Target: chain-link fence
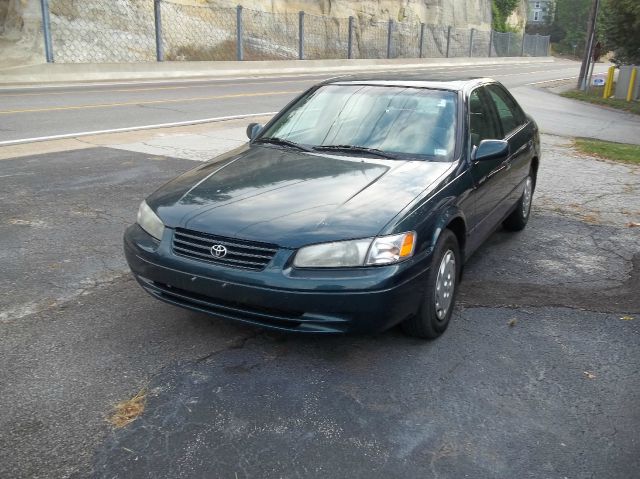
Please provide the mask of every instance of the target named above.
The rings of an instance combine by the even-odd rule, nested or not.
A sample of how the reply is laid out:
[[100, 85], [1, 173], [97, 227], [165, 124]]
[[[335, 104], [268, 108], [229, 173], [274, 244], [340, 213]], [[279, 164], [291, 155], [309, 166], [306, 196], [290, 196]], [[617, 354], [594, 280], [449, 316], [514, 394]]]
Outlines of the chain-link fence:
[[56, 62], [66, 63], [144, 62], [156, 60], [154, 17], [153, 12], [154, 2], [132, 2], [128, 0], [112, 0], [108, 2], [97, 0], [49, 0], [49, 11], [51, 40]]
[[240, 9], [240, 24], [242, 28], [240, 41], [243, 46], [243, 60], [275, 60], [294, 59], [298, 58], [298, 48], [299, 14], [281, 13], [276, 14], [257, 10]]
[[354, 58], [366, 59], [389, 58], [438, 58], [508, 56], [547, 56], [549, 49], [549, 37], [425, 24], [414, 17], [408, 22], [380, 21], [362, 16], [343, 18], [314, 15], [302, 12], [296, 13], [267, 12], [242, 8], [224, 8], [206, 4], [185, 4], [170, 0], [43, 0], [43, 30], [48, 61], [64, 63], [148, 62], [155, 61], [327, 59]]
[[[302, 15], [303, 21], [302, 34], [303, 42], [302, 58], [311, 59], [339, 59], [348, 57], [349, 41], [349, 28], [350, 20], [347, 18], [335, 18], [331, 17], [306, 14]], [[298, 31], [297, 36], [299, 40], [301, 36]]]
[[177, 4], [169, 2], [159, 2], [159, 16], [160, 20], [159, 33], [161, 59], [173, 61], [209, 61], [236, 60], [236, 33], [228, 27], [236, 24], [236, 9], [231, 8], [225, 9], [220, 8], [215, 10], [201, 6]]

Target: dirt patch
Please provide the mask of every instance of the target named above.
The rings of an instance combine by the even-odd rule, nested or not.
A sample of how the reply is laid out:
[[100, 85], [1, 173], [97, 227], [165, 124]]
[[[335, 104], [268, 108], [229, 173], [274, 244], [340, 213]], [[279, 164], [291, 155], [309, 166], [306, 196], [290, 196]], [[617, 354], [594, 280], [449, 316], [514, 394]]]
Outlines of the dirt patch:
[[107, 419], [115, 428], [121, 428], [131, 423], [142, 414], [145, 408], [146, 400], [146, 389], [143, 388], [134, 396], [130, 399], [116, 404], [114, 413]]

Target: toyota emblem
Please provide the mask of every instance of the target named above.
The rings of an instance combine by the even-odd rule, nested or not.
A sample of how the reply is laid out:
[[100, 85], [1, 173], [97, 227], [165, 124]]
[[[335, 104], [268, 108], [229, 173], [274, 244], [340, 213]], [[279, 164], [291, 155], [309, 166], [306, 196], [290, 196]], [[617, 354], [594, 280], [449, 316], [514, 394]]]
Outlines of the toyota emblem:
[[226, 256], [227, 252], [227, 248], [224, 246], [220, 244], [216, 244], [211, 247], [211, 254], [216, 257], [218, 258], [222, 258]]

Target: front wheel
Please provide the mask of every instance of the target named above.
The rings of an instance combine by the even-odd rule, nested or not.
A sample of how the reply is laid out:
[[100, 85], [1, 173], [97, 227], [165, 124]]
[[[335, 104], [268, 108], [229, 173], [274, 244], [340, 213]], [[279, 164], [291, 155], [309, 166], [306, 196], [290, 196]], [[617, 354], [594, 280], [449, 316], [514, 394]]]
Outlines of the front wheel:
[[530, 172], [525, 181], [523, 193], [515, 209], [503, 222], [503, 227], [510, 231], [520, 231], [524, 229], [527, 224], [530, 214], [533, 193], [535, 184], [532, 173]]
[[447, 229], [442, 233], [435, 247], [431, 265], [428, 275], [425, 295], [417, 314], [406, 320], [401, 326], [404, 332], [411, 336], [429, 339], [433, 339], [441, 335], [446, 329], [450, 321], [454, 305], [461, 268], [461, 260], [458, 241], [454, 233]]

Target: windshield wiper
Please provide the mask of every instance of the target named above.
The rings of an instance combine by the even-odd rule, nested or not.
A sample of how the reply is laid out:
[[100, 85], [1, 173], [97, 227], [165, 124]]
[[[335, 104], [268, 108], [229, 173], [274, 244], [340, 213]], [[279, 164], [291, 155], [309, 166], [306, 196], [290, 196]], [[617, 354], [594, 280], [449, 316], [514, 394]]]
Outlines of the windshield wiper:
[[375, 148], [371, 148], [362, 146], [352, 145], [319, 145], [314, 147], [313, 146], [313, 150], [320, 151], [341, 151], [359, 153], [367, 153], [375, 155], [381, 157], [389, 159], [398, 159], [398, 157], [391, 154]]
[[291, 147], [299, 149], [303, 151], [313, 151], [312, 149], [303, 145], [284, 139], [276, 137], [266, 137], [255, 140], [255, 143], [266, 143], [271, 144], [282, 145]]

